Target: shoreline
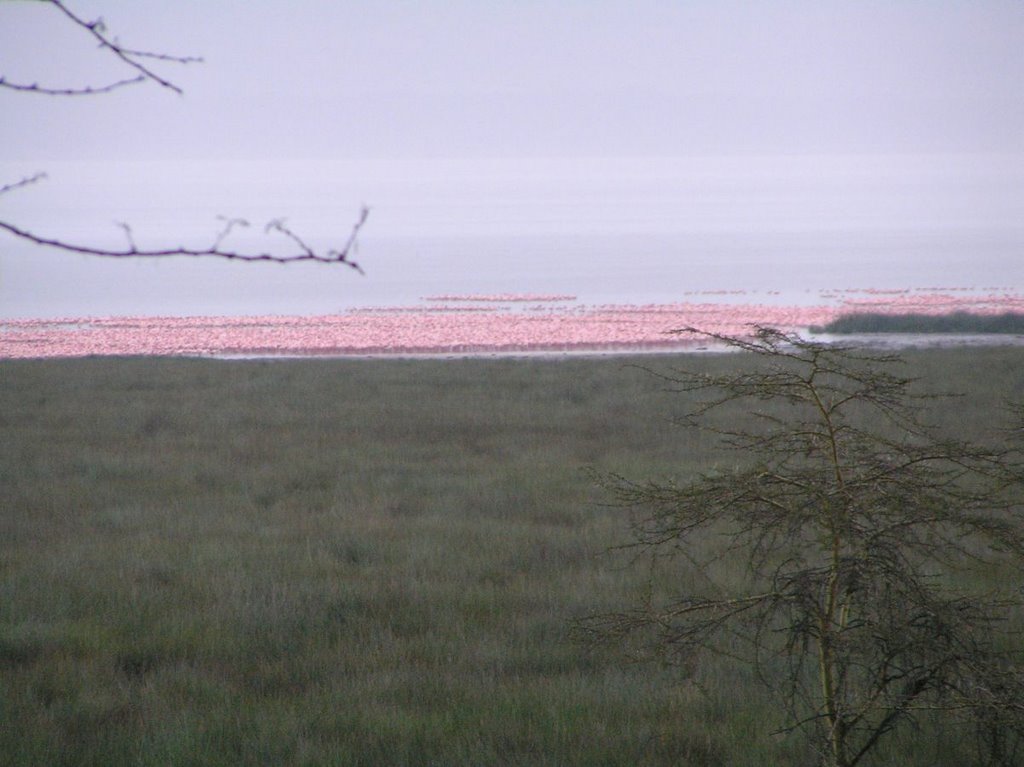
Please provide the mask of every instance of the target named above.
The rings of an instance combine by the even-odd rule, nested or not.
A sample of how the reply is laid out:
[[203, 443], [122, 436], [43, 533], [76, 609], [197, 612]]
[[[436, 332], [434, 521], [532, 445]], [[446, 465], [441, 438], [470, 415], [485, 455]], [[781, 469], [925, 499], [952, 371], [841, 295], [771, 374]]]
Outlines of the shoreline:
[[[515, 359], [548, 360], [643, 356], [660, 356], [704, 354], [712, 355], [737, 353], [737, 349], [712, 341], [695, 341], [668, 345], [619, 346], [607, 348], [585, 347], [569, 349], [528, 349], [514, 350], [491, 348], [464, 350], [358, 352], [344, 353], [283, 353], [268, 352], [195, 356], [190, 358], [228, 361], [263, 360], [302, 360], [319, 359], [342, 360], [422, 360]], [[942, 349], [964, 347], [977, 347], [1024, 346], [1024, 334], [990, 333], [872, 333], [840, 334], [812, 333], [808, 328], [796, 329], [798, 334], [811, 341], [837, 345], [850, 345], [861, 349], [898, 350]]]

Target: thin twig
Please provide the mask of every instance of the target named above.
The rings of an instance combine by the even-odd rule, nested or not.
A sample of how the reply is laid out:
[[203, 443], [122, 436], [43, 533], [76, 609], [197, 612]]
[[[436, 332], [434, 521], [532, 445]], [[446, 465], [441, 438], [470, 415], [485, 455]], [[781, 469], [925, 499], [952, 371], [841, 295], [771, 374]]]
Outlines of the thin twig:
[[89, 96], [107, 93], [123, 87], [144, 82], [147, 78], [141, 75], [135, 77], [118, 81], [102, 86], [87, 86], [79, 88], [56, 88], [41, 86], [36, 83], [28, 85], [10, 82], [0, 75], [0, 87], [24, 93], [33, 93], [51, 96]]
[[31, 176], [26, 177], [16, 182], [13, 182], [0, 187], [0, 195], [37, 183], [47, 178], [46, 172], [39, 172]]

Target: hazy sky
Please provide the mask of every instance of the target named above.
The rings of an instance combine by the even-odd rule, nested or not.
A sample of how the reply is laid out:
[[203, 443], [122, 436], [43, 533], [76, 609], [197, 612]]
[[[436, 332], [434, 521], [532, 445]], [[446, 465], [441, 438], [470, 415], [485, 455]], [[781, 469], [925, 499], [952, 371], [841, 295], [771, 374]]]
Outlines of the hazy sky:
[[[364, 282], [345, 270], [267, 269], [206, 261], [104, 261], [43, 250], [5, 236], [0, 243], [0, 316], [148, 313], [322, 313], [346, 305], [403, 302], [436, 292], [572, 292], [594, 301], [677, 300], [685, 288], [770, 287], [792, 291], [840, 286], [942, 284], [1021, 286], [1021, 214], [1024, 192], [1024, 0], [239, 0], [64, 0], [82, 18], [103, 18], [110, 32], [129, 48], [206, 58], [202, 65], [151, 64], [186, 91], [182, 96], [149, 83], [94, 97], [58, 98], [0, 90], [0, 184], [43, 169], [50, 181], [3, 197], [0, 215], [31, 230], [89, 244], [123, 247], [125, 232], [112, 222], [129, 221], [141, 246], [208, 245], [220, 228], [217, 215], [243, 216], [259, 223], [282, 215], [317, 247], [338, 247], [363, 201], [374, 209], [359, 255], [369, 274]], [[101, 85], [132, 75], [52, 6], [35, 0], [0, 0], [0, 74], [13, 81], [60, 87]], [[255, 228], [231, 235], [237, 248], [272, 248]]]
[[[183, 97], [148, 84], [93, 98], [63, 99], [0, 93], [0, 160], [229, 158], [250, 159], [473, 156], [616, 156], [876, 152], [1022, 152], [1024, 146], [1024, 3], [1019, 0], [806, 0], [743, 2], [720, 0], [490, 0], [423, 2], [387, 0], [66, 0], [79, 15], [102, 18], [126, 46], [206, 58], [205, 63], [186, 67], [153, 64], [187, 91]], [[29, 0], [0, 0], [0, 72], [11, 80], [56, 85], [99, 84], [126, 74], [54, 9]]]

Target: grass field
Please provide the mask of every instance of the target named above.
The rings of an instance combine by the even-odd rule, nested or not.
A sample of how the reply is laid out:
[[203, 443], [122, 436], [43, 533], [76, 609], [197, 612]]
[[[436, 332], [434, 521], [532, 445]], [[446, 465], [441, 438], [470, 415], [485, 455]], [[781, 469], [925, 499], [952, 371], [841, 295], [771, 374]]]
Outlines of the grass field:
[[[606, 506], [584, 469], [613, 470], [638, 478], [688, 475], [720, 459], [670, 422], [687, 404], [623, 357], [585, 359], [210, 361], [179, 359], [97, 359], [0, 362], [0, 765], [810, 765], [814, 759], [798, 739], [772, 735], [778, 712], [740, 666], [709, 660], [689, 679], [670, 668], [630, 664], [615, 647], [585, 648], [569, 636], [572, 618], [627, 605], [644, 583], [646, 571], [608, 548], [630, 539], [627, 513]], [[969, 436], [1000, 425], [997, 406], [1006, 397], [1024, 398], [1024, 348], [908, 352], [909, 369], [937, 388], [968, 393], [953, 406], [936, 404], [932, 417]], [[938, 727], [892, 739], [879, 754], [879, 764], [969, 765], [956, 734]], [[748, 365], [741, 355], [643, 357], [652, 368]]]

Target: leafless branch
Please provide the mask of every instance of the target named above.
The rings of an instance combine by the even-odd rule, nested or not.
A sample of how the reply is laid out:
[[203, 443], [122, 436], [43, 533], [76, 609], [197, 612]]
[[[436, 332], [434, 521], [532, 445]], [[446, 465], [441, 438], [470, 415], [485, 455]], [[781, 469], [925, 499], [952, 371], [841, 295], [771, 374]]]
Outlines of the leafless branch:
[[298, 252], [278, 254], [268, 252], [248, 253], [224, 249], [223, 242], [233, 226], [240, 225], [241, 219], [228, 220], [228, 225], [219, 233], [211, 246], [203, 248], [191, 248], [183, 246], [153, 249], [140, 248], [135, 245], [128, 224], [119, 223], [129, 236], [129, 247], [120, 250], [80, 245], [38, 235], [4, 221], [0, 221], [0, 228], [19, 238], [38, 245], [84, 255], [113, 258], [213, 257], [248, 262], [267, 262], [280, 263], [311, 262], [327, 264], [343, 264], [362, 274], [363, 270], [357, 262], [351, 259], [360, 231], [368, 219], [369, 207], [363, 207], [343, 247], [339, 250], [332, 249], [324, 253], [315, 251], [277, 219], [267, 224], [267, 232], [276, 231], [282, 233], [298, 246]]
[[130, 249], [135, 250], [137, 249], [134, 239], [131, 226], [125, 222], [115, 222], [115, 224], [121, 228], [125, 233], [128, 244]]
[[247, 220], [240, 218], [231, 218], [223, 216], [218, 216], [218, 220], [225, 221], [225, 226], [217, 236], [212, 247], [217, 250], [235, 227], [241, 227], [246, 228], [251, 225]]
[[47, 178], [47, 174], [43, 172], [39, 172], [31, 176], [26, 177], [16, 182], [13, 182], [0, 187], [0, 195], [37, 183]]
[[[247, 253], [225, 248], [223, 244], [235, 228], [250, 225], [245, 219], [218, 217], [225, 223], [209, 247], [199, 248], [180, 246], [163, 248], [140, 248], [136, 243], [132, 229], [126, 222], [116, 222], [127, 237], [127, 247], [121, 250], [89, 246], [40, 235], [6, 221], [0, 221], [0, 229], [31, 243], [72, 253], [112, 258], [212, 257], [238, 261], [283, 263], [310, 262], [329, 264], [343, 264], [362, 274], [362, 268], [352, 257], [358, 248], [358, 236], [369, 215], [369, 208], [364, 205], [342, 248], [318, 252], [285, 223], [283, 218], [274, 219], [266, 225], [265, 232], [282, 234], [294, 248], [290, 253], [257, 252]], [[152, 69], [147, 63], [153, 61], [183, 65], [202, 62], [200, 57], [174, 55], [125, 47], [109, 34], [102, 18], [90, 21], [74, 13], [63, 0], [39, 0], [56, 8], [65, 18], [88, 34], [97, 42], [100, 49], [108, 52], [135, 72], [134, 76], [98, 86], [62, 88], [12, 82], [0, 75], [0, 87], [20, 93], [32, 93], [56, 96], [84, 96], [101, 94], [148, 81], [180, 94], [181, 88]], [[31, 185], [45, 178], [45, 173], [37, 174], [0, 187], [0, 195]]]
[[42, 86], [37, 83], [26, 84], [11, 82], [0, 75], [0, 87], [20, 92], [56, 96], [83, 96], [103, 94], [149, 80], [180, 95], [183, 90], [170, 80], [156, 72], [140, 60], [151, 60], [184, 65], [203, 62], [201, 57], [182, 56], [132, 49], [122, 46], [116, 39], [106, 35], [106, 26], [101, 18], [89, 21], [77, 15], [61, 0], [39, 0], [56, 8], [69, 20], [96, 40], [100, 49], [108, 51], [124, 65], [136, 72], [135, 76], [115, 81], [101, 86], [61, 87]]
[[126, 86], [142, 83], [148, 78], [140, 75], [135, 77], [117, 81], [103, 86], [87, 86], [79, 88], [57, 88], [42, 86], [36, 83], [26, 84], [13, 83], [0, 76], [0, 87], [25, 93], [33, 93], [52, 96], [89, 96], [107, 93]]

